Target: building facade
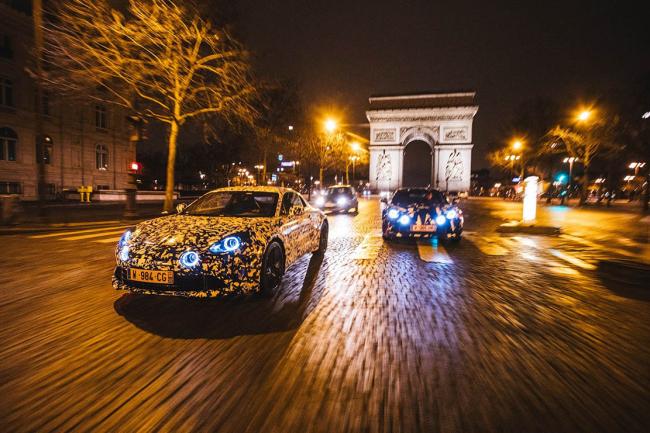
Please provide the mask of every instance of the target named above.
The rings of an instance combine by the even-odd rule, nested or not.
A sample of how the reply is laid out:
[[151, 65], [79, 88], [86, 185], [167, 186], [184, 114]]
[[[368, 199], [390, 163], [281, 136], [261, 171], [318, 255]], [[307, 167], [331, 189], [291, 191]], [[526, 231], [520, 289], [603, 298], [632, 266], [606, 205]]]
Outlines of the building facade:
[[370, 181], [372, 189], [380, 191], [391, 191], [400, 187], [431, 186], [437, 189], [452, 192], [467, 192], [470, 188], [472, 137], [473, 119], [478, 110], [475, 100], [475, 92], [457, 92], [455, 93], [431, 93], [407, 95], [377, 95], [369, 98], [369, 108], [366, 114], [370, 124]]
[[42, 112], [46, 193], [52, 199], [66, 190], [76, 190], [80, 185], [91, 186], [95, 189], [123, 189], [128, 186], [128, 164], [135, 159], [135, 150], [129, 139], [129, 126], [124, 111], [116, 107], [94, 102], [90, 99], [81, 102], [60, 97], [52, 90], [44, 91], [40, 107], [36, 107], [36, 87], [28, 72], [33, 51], [33, 22], [28, 8], [16, 6], [21, 2], [0, 2], [0, 194], [16, 194], [27, 201], [38, 198], [38, 168], [36, 147], [37, 135], [35, 131], [37, 108]]

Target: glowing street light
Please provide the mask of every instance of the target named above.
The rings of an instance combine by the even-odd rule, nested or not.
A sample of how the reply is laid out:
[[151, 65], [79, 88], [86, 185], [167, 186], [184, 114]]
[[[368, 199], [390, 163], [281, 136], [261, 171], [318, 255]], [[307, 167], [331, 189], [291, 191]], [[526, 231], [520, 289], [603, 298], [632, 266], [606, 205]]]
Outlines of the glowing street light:
[[582, 110], [577, 116], [577, 120], [581, 122], [585, 122], [591, 118], [592, 112], [591, 110], [585, 109], [587, 110]]
[[325, 124], [324, 124], [326, 132], [331, 133], [332, 133], [336, 130], [338, 126], [336, 120], [332, 119], [333, 118], [328, 118], [327, 120], [326, 118]]
[[361, 149], [360, 144], [357, 142], [352, 142], [351, 145], [352, 150], [355, 152], [359, 152]]
[[294, 126], [292, 125], [288, 125], [288, 129], [289, 131], [293, 131], [294, 130]]
[[635, 173], [635, 176], [638, 176], [639, 170], [644, 167], [645, 167], [646, 163], [644, 162], [633, 162], [628, 165], [628, 168], [633, 169], [634, 169]]
[[523, 146], [523, 142], [521, 140], [517, 139], [512, 143], [512, 149], [516, 151], [517, 151], [521, 150]]

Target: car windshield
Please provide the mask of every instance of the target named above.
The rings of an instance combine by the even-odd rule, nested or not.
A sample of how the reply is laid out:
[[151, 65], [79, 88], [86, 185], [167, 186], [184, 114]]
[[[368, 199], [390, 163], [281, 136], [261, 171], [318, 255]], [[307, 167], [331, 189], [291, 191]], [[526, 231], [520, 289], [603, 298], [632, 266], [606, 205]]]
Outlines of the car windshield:
[[327, 195], [329, 196], [340, 195], [344, 194], [345, 195], [352, 195], [351, 188], [349, 187], [329, 187], [327, 191]]
[[443, 204], [447, 202], [439, 191], [423, 189], [409, 189], [407, 190], [399, 190], [395, 192], [391, 201], [393, 205], [405, 208], [417, 204]]
[[239, 217], [271, 217], [275, 215], [278, 198], [278, 194], [271, 192], [241, 191], [220, 191], [206, 194], [198, 199], [185, 209], [184, 214], [199, 216], [216, 216]]

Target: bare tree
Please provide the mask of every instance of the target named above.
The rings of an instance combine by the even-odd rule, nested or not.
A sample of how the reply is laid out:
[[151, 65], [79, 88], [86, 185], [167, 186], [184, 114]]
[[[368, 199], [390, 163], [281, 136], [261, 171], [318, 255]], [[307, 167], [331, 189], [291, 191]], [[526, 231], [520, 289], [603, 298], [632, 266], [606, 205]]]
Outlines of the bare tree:
[[46, 79], [58, 88], [74, 93], [85, 92], [88, 96], [128, 108], [168, 125], [168, 155], [164, 211], [171, 211], [173, 207], [174, 169], [179, 128], [189, 120], [215, 115], [228, 122], [239, 121], [251, 121], [256, 113], [249, 101], [256, 91], [251, 79], [247, 55], [243, 48], [224, 31], [214, 28], [210, 22], [202, 19], [194, 9], [170, 0], [129, 0], [128, 11], [124, 14], [110, 6], [107, 0], [66, 0], [53, 14], [53, 18], [45, 26], [46, 52], [51, 72]]
[[586, 202], [589, 180], [589, 169], [595, 158], [607, 152], [622, 148], [616, 141], [616, 136], [615, 132], [618, 124], [618, 118], [594, 120], [584, 124], [579, 124], [569, 127], [556, 126], [548, 132], [548, 144], [542, 148], [542, 152], [553, 153], [564, 151], [570, 157], [576, 158], [583, 166], [583, 176], [581, 180], [582, 187], [580, 201], [580, 206]]

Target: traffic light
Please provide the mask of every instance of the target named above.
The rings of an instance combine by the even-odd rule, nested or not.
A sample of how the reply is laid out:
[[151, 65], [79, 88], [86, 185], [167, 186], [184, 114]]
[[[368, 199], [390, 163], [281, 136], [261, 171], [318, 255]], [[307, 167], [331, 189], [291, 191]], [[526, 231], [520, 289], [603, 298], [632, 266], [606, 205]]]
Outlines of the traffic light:
[[142, 170], [142, 164], [138, 162], [134, 161], [129, 164], [129, 171], [128, 169], [129, 174], [141, 174]]

